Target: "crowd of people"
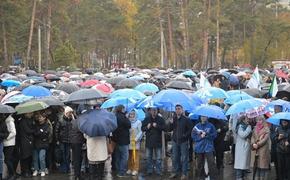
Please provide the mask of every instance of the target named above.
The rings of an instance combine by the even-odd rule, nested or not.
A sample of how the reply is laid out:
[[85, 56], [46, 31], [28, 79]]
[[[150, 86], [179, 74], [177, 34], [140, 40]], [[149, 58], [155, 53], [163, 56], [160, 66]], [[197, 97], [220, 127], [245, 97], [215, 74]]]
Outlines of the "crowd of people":
[[[78, 116], [91, 109], [100, 109], [103, 103], [99, 102], [93, 105], [85, 105], [67, 104], [63, 106], [49, 107], [43, 110], [23, 114], [7, 113], [0, 113], [0, 153], [0, 175], [0, 180], [4, 175], [4, 162], [7, 168], [7, 180], [13, 180], [19, 177], [28, 178], [39, 175], [43, 177], [56, 171], [66, 174], [73, 170], [74, 179], [79, 180], [87, 177], [91, 180], [100, 180], [105, 178], [105, 163], [111, 160], [111, 169], [115, 177], [124, 178], [131, 176], [138, 176], [141, 170], [140, 162], [143, 157], [146, 161], [145, 176], [149, 177], [155, 174], [166, 179], [189, 179], [189, 172], [193, 170], [189, 164], [194, 161], [195, 172], [194, 176], [198, 179], [208, 178], [217, 180], [225, 165], [224, 151], [232, 151], [232, 162], [235, 172], [235, 180], [245, 180], [250, 170], [255, 178], [261, 180], [268, 179], [272, 163], [274, 163], [276, 179], [281, 180], [290, 179], [290, 173], [287, 169], [290, 165], [290, 125], [288, 119], [281, 119], [280, 126], [267, 123], [268, 113], [254, 117], [232, 115], [227, 117], [227, 121], [206, 116], [200, 116], [195, 120], [189, 119], [189, 113], [184, 108], [182, 104], [176, 104], [173, 112], [167, 112], [152, 104], [145, 109], [146, 115], [141, 121], [135, 110], [127, 111], [126, 105], [122, 104], [108, 110], [115, 114], [117, 121], [117, 128], [108, 136], [91, 137], [81, 131], [79, 127]], [[172, 173], [168, 176], [163, 170], [164, 155], [163, 147], [172, 161]], [[219, 99], [218, 101], [209, 101], [209, 104], [220, 107], [226, 110], [230, 106]], [[231, 90], [240, 88], [239, 84], [229, 82], [227, 88]], [[222, 86], [221, 80], [217, 77], [212, 81], [212, 85], [218, 87]], [[274, 105], [274, 113], [283, 112], [283, 105]], [[145, 145], [145, 154], [142, 148], [143, 141]], [[2, 98], [5, 94], [5, 90], [1, 90]]]

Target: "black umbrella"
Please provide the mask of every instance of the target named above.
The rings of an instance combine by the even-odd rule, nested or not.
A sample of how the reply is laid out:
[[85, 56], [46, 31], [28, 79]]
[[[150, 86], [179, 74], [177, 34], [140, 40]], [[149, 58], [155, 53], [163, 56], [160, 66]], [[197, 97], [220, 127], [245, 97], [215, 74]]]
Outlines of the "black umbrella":
[[113, 77], [107, 80], [107, 82], [113, 85], [115, 85], [121, 81], [127, 78], [120, 76], [116, 76], [118, 77]]
[[44, 74], [54, 74], [58, 73], [54, 70], [48, 70], [44, 71]]
[[52, 89], [56, 87], [56, 85], [49, 83], [43, 82], [36, 85], [38, 85], [44, 87], [48, 89]]
[[55, 89], [64, 91], [65, 92], [69, 94], [70, 94], [80, 89], [77, 85], [69, 83], [62, 83], [58, 85]]
[[240, 89], [243, 91], [252, 96], [257, 98], [261, 98], [263, 95], [263, 94], [259, 89], [253, 88], [250, 88], [246, 89]]
[[14, 108], [10, 106], [6, 105], [0, 104], [0, 114], [8, 114], [15, 113], [16, 112]]
[[25, 73], [23, 74], [26, 74], [28, 76], [37, 76], [38, 74], [36, 71], [32, 70], [27, 70], [23, 72]]
[[107, 96], [99, 91], [98, 91], [94, 89], [81, 89], [79, 90], [74, 92], [69, 95], [67, 100], [64, 102], [68, 102], [80, 104], [87, 104], [87, 102], [91, 100], [95, 100], [101, 98], [107, 97]]
[[47, 74], [45, 77], [45, 79], [52, 81], [56, 81], [60, 80], [60, 77], [56, 76], [58, 75], [52, 74]]
[[137, 81], [132, 79], [124, 79], [122, 80], [118, 83], [115, 85], [119, 88], [133, 88], [137, 86], [139, 84], [141, 84]]
[[183, 81], [170, 81], [170, 82], [166, 84], [167, 89], [168, 88], [181, 89], [192, 90], [191, 84], [190, 86], [188, 83], [187, 83]]
[[49, 97], [45, 98], [42, 98], [36, 101], [41, 101], [45, 103], [50, 106], [64, 106], [64, 103], [62, 102], [58, 99], [54, 97]]

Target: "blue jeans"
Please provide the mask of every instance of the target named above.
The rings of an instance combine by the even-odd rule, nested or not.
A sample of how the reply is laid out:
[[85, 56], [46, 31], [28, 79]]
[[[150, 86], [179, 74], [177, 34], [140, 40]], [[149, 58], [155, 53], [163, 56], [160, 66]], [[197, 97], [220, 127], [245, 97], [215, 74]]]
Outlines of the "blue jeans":
[[155, 166], [157, 175], [158, 174], [161, 174], [162, 169], [161, 171], [162, 158], [161, 156], [162, 152], [162, 148], [147, 148], [146, 146], [146, 162], [147, 160], [146, 165], [148, 175], [149, 174], [153, 173], [153, 151], [155, 154], [156, 162]]
[[129, 155], [129, 145], [117, 145], [115, 149], [115, 166], [118, 174], [121, 175], [125, 175], [127, 170], [127, 166]]
[[61, 172], [66, 173], [68, 173], [70, 169], [70, 144], [68, 143], [60, 143], [60, 147], [62, 154], [62, 160], [60, 164], [60, 168], [59, 166]]
[[174, 173], [179, 174], [180, 170], [182, 173], [182, 175], [186, 175], [187, 177], [188, 172], [188, 168], [189, 154], [188, 149], [189, 151], [188, 143], [187, 141], [183, 143], [179, 144], [175, 143], [177, 142], [172, 141], [172, 155], [173, 171]]
[[0, 142], [0, 173], [2, 176], [3, 172], [3, 164], [4, 160], [3, 151], [4, 146], [3, 148], [3, 142]]
[[44, 172], [46, 167], [46, 150], [44, 149], [37, 149], [39, 150], [34, 150], [33, 153], [33, 166], [34, 170], [41, 171], [39, 172]]

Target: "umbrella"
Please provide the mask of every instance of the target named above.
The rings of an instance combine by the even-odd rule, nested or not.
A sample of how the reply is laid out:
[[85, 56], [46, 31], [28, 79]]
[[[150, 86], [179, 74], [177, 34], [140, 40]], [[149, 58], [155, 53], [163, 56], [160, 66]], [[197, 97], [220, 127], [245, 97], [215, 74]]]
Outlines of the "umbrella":
[[264, 105], [263, 101], [260, 100], [256, 98], [252, 99], [244, 100], [242, 100], [234, 104], [227, 110], [226, 115], [230, 115], [242, 113], [245, 113], [250, 110], [256, 109]]
[[117, 120], [115, 115], [114, 114], [103, 109], [99, 110], [94, 109], [86, 112], [85, 113], [80, 115], [78, 119], [78, 124], [80, 131], [87, 135], [91, 137], [103, 136], [107, 136], [117, 128]]
[[55, 89], [64, 91], [65, 92], [69, 94], [70, 94], [80, 89], [77, 85], [70, 83], [62, 83], [58, 85]]
[[52, 92], [52, 96], [57, 98], [58, 99], [62, 101], [66, 100], [68, 98], [69, 94], [63, 91], [59, 90], [51, 89], [50, 91]]
[[43, 86], [31, 85], [33, 86], [26, 87], [26, 88], [22, 90], [22, 93], [27, 96], [39, 97], [43, 97], [50, 96], [52, 95], [50, 91], [46, 88], [42, 87]]
[[139, 83], [139, 82], [133, 79], [126, 79], [128, 78], [121, 80], [120, 82], [115, 85], [119, 88], [132, 88], [136, 87]]
[[146, 96], [142, 93], [136, 90], [130, 89], [121, 89], [114, 91], [110, 96], [110, 98], [121, 97], [132, 98], [138, 100], [146, 98]]
[[128, 78], [136, 81], [144, 81], [144, 77], [136, 75]]
[[56, 74], [58, 73], [54, 70], [46, 70], [45, 69], [44, 74]]
[[184, 110], [186, 110], [190, 112], [194, 110], [195, 109], [197, 105], [192, 100], [190, 96], [189, 96], [184, 92], [179, 90], [171, 89], [166, 89], [168, 90], [163, 90], [158, 93], [155, 95], [154, 95], [152, 99], [153, 103], [157, 104], [161, 104], [169, 111], [175, 111], [175, 107], [177, 104], [182, 105]]
[[267, 123], [268, 122], [275, 125], [280, 125], [280, 121], [281, 119], [284, 120], [289, 120], [290, 122], [290, 112], [281, 112], [274, 114], [274, 115], [267, 119]]
[[18, 115], [19, 114], [29, 113], [45, 109], [49, 107], [46, 103], [38, 101], [32, 101], [28, 102], [21, 104], [17, 106], [16, 107], [15, 109]]
[[52, 81], [59, 81], [60, 79], [61, 78], [54, 74], [47, 74], [46, 76], [45, 74], [45, 79]]
[[190, 77], [197, 76], [197, 74], [191, 70], [188, 70], [182, 73], [184, 76]]
[[140, 84], [134, 88], [134, 89], [143, 93], [149, 92], [147, 93], [153, 93], [153, 94], [158, 92], [159, 90], [158, 86], [154, 85], [156, 84], [150, 83], [144, 83]]
[[91, 87], [100, 83], [98, 80], [87, 80], [81, 83], [80, 84], [81, 87]]
[[118, 77], [113, 77], [107, 80], [107, 82], [113, 85], [115, 85], [121, 81], [127, 78], [120, 76], [116, 76]]
[[62, 102], [58, 99], [54, 97], [45, 97], [47, 98], [43, 98], [36, 100], [38, 101], [45, 102], [47, 105], [52, 106], [64, 106], [64, 103]]
[[1, 85], [7, 87], [21, 86], [20, 85], [21, 83], [19, 81], [13, 80], [5, 80], [1, 82]]
[[16, 112], [14, 108], [10, 106], [6, 105], [0, 104], [0, 114], [8, 114], [15, 113]]
[[36, 85], [44, 87], [48, 89], [52, 89], [56, 87], [56, 85], [49, 83], [43, 82]]
[[87, 104], [87, 101], [94, 100], [101, 98], [103, 98], [107, 96], [105, 95], [99, 91], [92, 89], [81, 89], [79, 90], [74, 92], [69, 95], [67, 100], [66, 101], [66, 102], [70, 102], [80, 104]]
[[114, 90], [115, 89], [111, 86], [112, 85], [108, 83], [104, 83], [102, 84], [98, 84], [92, 87], [92, 88], [103, 92], [104, 93], [109, 94], [113, 92]]
[[142, 99], [137, 102], [136, 101], [135, 108], [139, 109], [153, 107], [153, 106], [156, 107], [163, 107], [163, 106], [162, 104], [154, 103], [152, 99], [152, 96], [149, 96], [144, 99]]
[[277, 99], [279, 100], [275, 100], [269, 103], [266, 107], [267, 111], [268, 110], [275, 108], [273, 107], [277, 105], [279, 106], [282, 106], [283, 108], [284, 109], [289, 108], [290, 104], [289, 102], [281, 99]]
[[214, 87], [211, 87], [207, 88], [203, 88], [195, 92], [194, 94], [202, 98], [213, 99], [223, 99], [228, 98], [228, 95], [227, 94], [223, 89]]
[[252, 99], [255, 98], [251, 96], [246, 94], [235, 94], [237, 95], [230, 96], [226, 99], [225, 99], [224, 103], [229, 104], [234, 104], [242, 100]]
[[20, 91], [14, 90], [16, 91], [12, 91], [8, 93], [1, 99], [1, 103], [2, 103], [8, 99], [9, 98], [13, 96], [21, 93]]
[[247, 89], [241, 89], [241, 90], [254, 97], [258, 98], [262, 97], [262, 93], [263, 94], [259, 89], [254, 88], [251, 88]]
[[35, 71], [33, 70], [27, 70], [23, 72], [25, 73], [24, 74], [28, 76], [35, 76], [39, 74]]
[[213, 105], [204, 105], [197, 107], [195, 111], [192, 114], [194, 115], [203, 116], [211, 118], [219, 119], [223, 120], [227, 120], [226, 115], [225, 117], [225, 113], [223, 109], [217, 106]]
[[6, 104], [17, 104], [25, 102], [30, 100], [34, 98], [31, 96], [26, 96], [22, 94], [18, 94], [16, 95], [15, 95], [6, 99], [4, 102], [1, 103]]
[[124, 105], [127, 109], [129, 105], [132, 105], [136, 103], [136, 101], [135, 100], [131, 98], [121, 97], [115, 97], [117, 98], [113, 98], [109, 99], [102, 104], [101, 108], [108, 108], [115, 107], [119, 105]]
[[241, 94], [244, 95], [249, 95], [245, 92], [240, 90], [229, 90], [231, 91], [227, 91], [228, 96], [232, 96]]
[[171, 81], [165, 85], [167, 88], [179, 89], [183, 89], [192, 90], [192, 86], [186, 82], [181, 81], [177, 81], [173, 80], [174, 81]]

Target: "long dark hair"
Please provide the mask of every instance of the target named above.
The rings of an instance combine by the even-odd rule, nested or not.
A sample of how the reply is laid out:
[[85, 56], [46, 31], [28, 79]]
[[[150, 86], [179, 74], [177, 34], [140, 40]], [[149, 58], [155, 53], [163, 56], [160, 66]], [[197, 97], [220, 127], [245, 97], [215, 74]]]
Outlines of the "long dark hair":
[[122, 110], [126, 107], [122, 105], [119, 105], [115, 107], [115, 113], [122, 113]]

